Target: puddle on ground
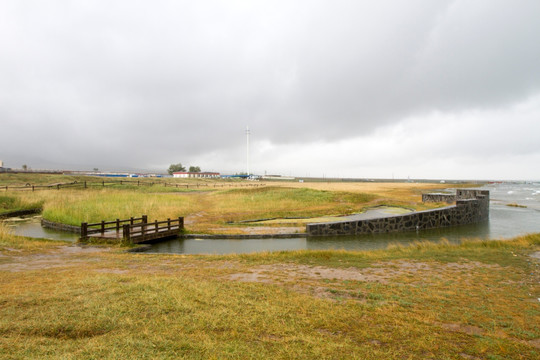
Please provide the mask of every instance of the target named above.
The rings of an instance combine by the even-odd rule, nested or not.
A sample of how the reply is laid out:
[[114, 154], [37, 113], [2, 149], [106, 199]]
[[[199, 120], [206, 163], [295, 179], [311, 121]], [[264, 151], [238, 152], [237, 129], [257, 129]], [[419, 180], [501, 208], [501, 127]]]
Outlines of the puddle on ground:
[[17, 217], [4, 220], [4, 222], [10, 229], [12, 233], [16, 235], [37, 238], [41, 238], [45, 239], [75, 242], [79, 239], [80, 235], [78, 234], [61, 231], [45, 228], [41, 226], [41, 216], [33, 216], [29, 217]]

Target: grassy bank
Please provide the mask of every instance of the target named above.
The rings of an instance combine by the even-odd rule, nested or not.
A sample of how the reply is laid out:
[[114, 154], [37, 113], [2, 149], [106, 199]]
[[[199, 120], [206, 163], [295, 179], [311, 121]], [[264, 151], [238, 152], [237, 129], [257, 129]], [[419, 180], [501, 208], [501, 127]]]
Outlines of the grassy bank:
[[467, 241], [460, 245], [419, 243], [414, 247], [365, 252], [326, 251], [303, 251], [221, 256], [140, 255], [122, 253], [119, 248], [79, 248], [15, 237], [0, 229], [0, 358], [88, 359], [163, 358], [214, 359], [346, 359], [537, 359], [540, 352], [539, 262], [530, 255], [540, 250], [540, 234], [507, 241]]
[[16, 196], [12, 196], [0, 194], [0, 216], [22, 211], [32, 210], [39, 211], [41, 210], [43, 205], [43, 201], [30, 198], [23, 198]]
[[225, 226], [226, 222], [270, 217], [313, 216], [328, 213], [338, 214], [359, 211], [377, 197], [367, 194], [336, 193], [306, 189], [295, 189], [264, 187], [265, 188], [220, 190], [209, 192], [199, 192], [179, 194], [161, 193], [149, 193], [123, 189], [85, 190], [78, 190], [55, 192], [43, 192], [39, 194], [20, 194], [21, 199], [34, 198], [38, 196], [44, 204], [43, 216], [48, 220], [75, 225], [85, 222], [96, 222], [104, 219], [127, 218], [134, 215], [147, 214], [153, 219], [163, 219], [181, 216], [196, 218], [197, 222], [190, 222], [190, 231], [206, 231], [215, 226]]

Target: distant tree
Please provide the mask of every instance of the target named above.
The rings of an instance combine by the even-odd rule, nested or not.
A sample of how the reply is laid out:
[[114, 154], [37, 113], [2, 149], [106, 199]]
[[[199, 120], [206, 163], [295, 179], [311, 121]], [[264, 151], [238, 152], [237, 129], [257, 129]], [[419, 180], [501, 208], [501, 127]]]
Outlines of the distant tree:
[[168, 172], [171, 176], [174, 172], [179, 172], [186, 171], [185, 167], [183, 167], [181, 163], [177, 163], [179, 164], [171, 164], [168, 170]]
[[199, 166], [190, 166], [189, 168], [189, 172], [201, 172], [201, 170]]
[[28, 167], [25, 163], [24, 165], [23, 163], [22, 168], [24, 171], [27, 171]]
[[94, 173], [95, 172], [98, 172], [100, 170], [97, 168], [93, 168]]

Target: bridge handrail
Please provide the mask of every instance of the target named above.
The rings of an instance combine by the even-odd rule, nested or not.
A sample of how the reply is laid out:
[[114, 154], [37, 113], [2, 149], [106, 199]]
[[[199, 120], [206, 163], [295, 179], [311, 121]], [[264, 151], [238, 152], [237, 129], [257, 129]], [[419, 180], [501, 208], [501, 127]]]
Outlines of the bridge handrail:
[[[176, 219], [169, 219], [162, 221], [147, 222], [135, 224], [127, 224], [123, 225], [123, 237], [128, 240], [134, 237], [144, 237], [145, 235], [158, 233], [163, 230], [176, 230], [183, 229], [184, 223], [184, 217], [180, 217]], [[159, 226], [165, 224], [167, 226]]]
[[87, 223], [88, 228], [89, 227], [96, 226], [101, 226], [102, 224], [106, 225], [117, 224], [118, 222], [123, 223], [129, 223], [137, 221], [142, 221], [147, 219], [147, 217], [143, 215], [142, 217], [138, 218], [133, 218], [121, 220], [119, 219], [111, 221], [105, 221], [94, 223]]
[[[84, 238], [91, 234], [102, 233], [102, 234], [109, 230], [115, 230], [118, 232], [121, 230], [123, 225], [127, 223], [131, 225], [135, 224], [139, 224], [147, 222], [147, 215], [143, 215], [139, 218], [132, 217], [128, 219], [122, 219], [124, 220], [117, 219], [113, 221], [103, 221], [95, 223], [81, 223], [81, 237]], [[113, 226], [106, 226], [108, 225], [115, 225]]]

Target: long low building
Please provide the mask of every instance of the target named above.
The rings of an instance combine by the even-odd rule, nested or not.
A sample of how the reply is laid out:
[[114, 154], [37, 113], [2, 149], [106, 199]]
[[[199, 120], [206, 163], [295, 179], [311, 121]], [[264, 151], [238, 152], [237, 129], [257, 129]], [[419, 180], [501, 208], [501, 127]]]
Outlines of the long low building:
[[220, 173], [214, 172], [174, 172], [173, 175], [174, 178], [220, 178]]

